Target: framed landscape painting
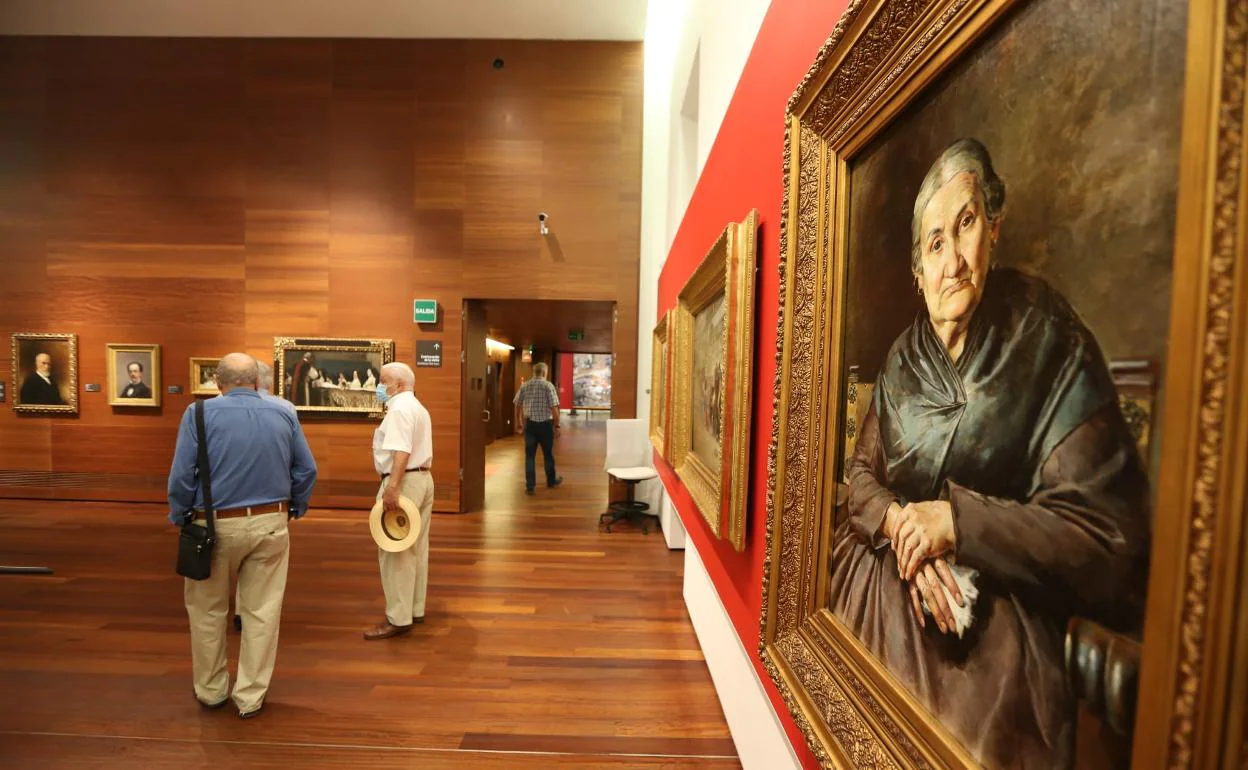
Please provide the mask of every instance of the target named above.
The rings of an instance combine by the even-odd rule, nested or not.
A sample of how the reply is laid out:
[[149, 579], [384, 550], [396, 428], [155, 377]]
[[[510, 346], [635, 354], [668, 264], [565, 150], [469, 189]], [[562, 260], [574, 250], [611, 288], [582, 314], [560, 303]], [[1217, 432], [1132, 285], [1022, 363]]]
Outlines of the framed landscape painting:
[[680, 293], [674, 321], [675, 345], [673, 361], [674, 443], [671, 460], [713, 533], [727, 537], [738, 551], [744, 547], [752, 377], [754, 288], [758, 215], [752, 210], [743, 222], [728, 224]]
[[1248, 309], [1243, 227], [1243, 107], [1248, 15], [1242, 4], [1137, 0], [1092, 4], [1071, 0], [867, 0], [851, 4], [788, 105], [781, 306], [760, 654], [820, 761], [828, 767], [1231, 767], [1248, 760], [1242, 695], [1248, 682], [1244, 506], [1248, 475]]

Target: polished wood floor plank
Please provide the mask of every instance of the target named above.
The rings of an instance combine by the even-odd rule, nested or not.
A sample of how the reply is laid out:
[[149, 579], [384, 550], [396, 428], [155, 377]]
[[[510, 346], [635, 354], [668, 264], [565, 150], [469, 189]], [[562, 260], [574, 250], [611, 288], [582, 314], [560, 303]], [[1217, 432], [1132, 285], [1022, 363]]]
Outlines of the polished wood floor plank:
[[104, 770], [131, 770], [136, 767], [215, 768], [241, 766], [241, 757], [249, 770], [288, 770], [292, 767], [331, 767], [382, 766], [399, 770], [443, 770], [470, 767], [476, 770], [544, 770], [548, 768], [578, 768], [582, 770], [683, 770], [690, 767], [700, 770], [728, 770], [741, 767], [738, 761], [730, 758], [661, 756], [651, 757], [602, 754], [532, 753], [451, 749], [444, 751], [408, 747], [334, 746], [330, 745], [216, 742], [189, 740], [156, 740], [116, 736], [13, 735], [0, 732], [0, 761], [11, 755], [30, 759], [32, 766], [72, 766]]
[[[571, 418], [556, 448], [564, 486], [523, 495], [522, 441], [512, 438], [492, 443], [487, 464], [487, 512], [468, 515], [435, 515], [432, 525], [428, 621], [407, 636], [373, 644], [360, 639], [361, 631], [381, 618], [383, 602], [365, 510], [316, 510], [292, 527], [292, 556], [276, 673], [263, 716], [244, 722], [230, 708], [205, 712], [191, 699], [189, 642], [180, 581], [173, 573], [174, 534], [160, 505], [0, 500], [0, 563], [47, 565], [57, 570], [53, 576], [0, 576], [0, 692], [19, 696], [0, 698], [0, 767], [195, 767], [229, 762], [250, 767], [342, 767], [378, 762], [403, 768], [740, 767], [681, 596], [682, 554], [666, 550], [662, 537], [620, 528], [608, 535], [595, 526], [607, 497], [602, 467], [604, 423]], [[230, 658], [236, 658], [238, 637], [231, 633]]]

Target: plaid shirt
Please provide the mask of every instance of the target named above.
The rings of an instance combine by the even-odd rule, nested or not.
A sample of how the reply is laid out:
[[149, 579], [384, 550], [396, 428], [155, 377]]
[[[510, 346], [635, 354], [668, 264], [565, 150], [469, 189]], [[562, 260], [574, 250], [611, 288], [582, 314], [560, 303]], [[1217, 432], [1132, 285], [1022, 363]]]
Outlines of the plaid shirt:
[[522, 385], [516, 395], [513, 403], [520, 405], [526, 420], [534, 422], [545, 422], [552, 420], [551, 409], [559, 405], [559, 397], [555, 386], [547, 380], [534, 377]]

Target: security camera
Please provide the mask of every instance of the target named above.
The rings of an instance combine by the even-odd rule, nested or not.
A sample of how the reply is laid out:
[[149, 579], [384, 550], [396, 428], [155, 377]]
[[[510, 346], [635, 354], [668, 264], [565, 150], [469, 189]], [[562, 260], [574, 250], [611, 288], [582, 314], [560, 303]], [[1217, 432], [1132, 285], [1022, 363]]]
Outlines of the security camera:
[[548, 219], [548, 214], [544, 212], [540, 212], [538, 215], [539, 222], [544, 222]]

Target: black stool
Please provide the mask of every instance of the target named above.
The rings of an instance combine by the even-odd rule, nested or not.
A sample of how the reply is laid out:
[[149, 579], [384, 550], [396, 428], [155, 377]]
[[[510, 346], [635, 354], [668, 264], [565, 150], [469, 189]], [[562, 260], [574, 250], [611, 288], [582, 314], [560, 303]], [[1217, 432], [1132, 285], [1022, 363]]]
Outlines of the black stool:
[[611, 526], [620, 521], [627, 520], [633, 523], [640, 523], [644, 535], [648, 533], [648, 519], [653, 518], [658, 522], [659, 518], [656, 514], [650, 513], [648, 503], [636, 501], [635, 496], [636, 487], [640, 482], [658, 477], [654, 468], [645, 466], [609, 468], [606, 470], [610, 476], [627, 484], [627, 495], [625, 500], [609, 502], [608, 511], [600, 516], [600, 526], [605, 526], [607, 532], [611, 532]]

